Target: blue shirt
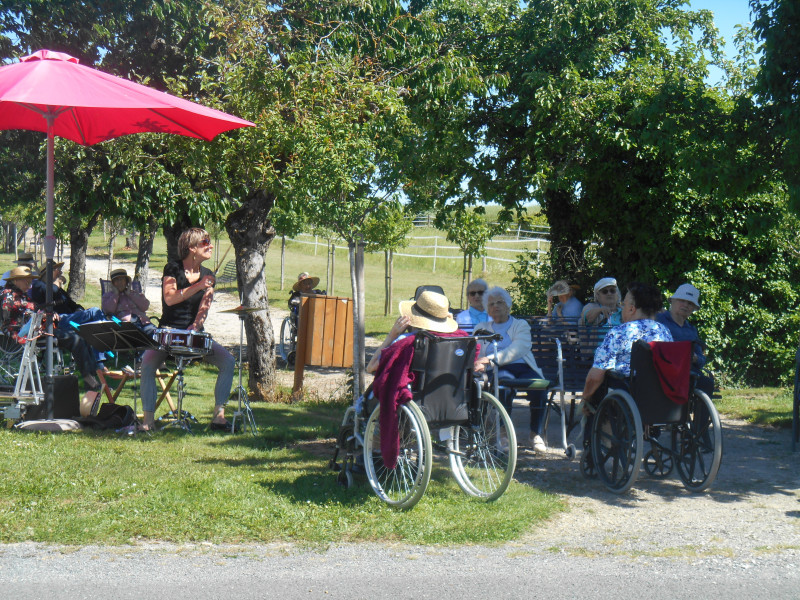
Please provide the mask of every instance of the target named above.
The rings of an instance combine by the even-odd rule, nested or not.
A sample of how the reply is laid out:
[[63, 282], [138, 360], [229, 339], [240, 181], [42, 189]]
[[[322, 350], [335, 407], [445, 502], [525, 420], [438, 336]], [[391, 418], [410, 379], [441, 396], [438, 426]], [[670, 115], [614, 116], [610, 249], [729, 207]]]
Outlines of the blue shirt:
[[485, 311], [480, 311], [471, 306], [469, 308], [458, 313], [455, 317], [456, 322], [461, 326], [460, 328], [468, 332], [472, 332], [475, 324], [492, 320]]
[[666, 326], [672, 336], [674, 341], [692, 341], [694, 354], [697, 356], [697, 363], [693, 364], [693, 368], [700, 369], [706, 364], [707, 360], [704, 356], [698, 332], [695, 326], [686, 320], [682, 326], [677, 324], [669, 311], [665, 311], [657, 315], [656, 320]]
[[[554, 306], [553, 317], [573, 318], [577, 319], [581, 314], [584, 305], [576, 298], [572, 296], [564, 303], [559, 302]], [[559, 315], [559, 308], [561, 312]]]
[[651, 319], [642, 319], [624, 323], [610, 330], [601, 344], [595, 351], [593, 367], [604, 370], [613, 370], [621, 373], [626, 376], [630, 374], [631, 349], [634, 342], [641, 339], [647, 342], [654, 341], [674, 341], [669, 331], [663, 324]]

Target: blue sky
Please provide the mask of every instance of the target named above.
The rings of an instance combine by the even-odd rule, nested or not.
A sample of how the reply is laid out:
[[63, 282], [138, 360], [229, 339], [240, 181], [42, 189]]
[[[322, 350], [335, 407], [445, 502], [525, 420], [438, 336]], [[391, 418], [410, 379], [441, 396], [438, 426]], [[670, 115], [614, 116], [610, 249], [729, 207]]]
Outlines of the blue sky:
[[[714, 15], [714, 21], [722, 37], [726, 40], [725, 51], [728, 58], [734, 58], [736, 51], [733, 42], [736, 25], [747, 25], [751, 24], [749, 0], [690, 0], [690, 6], [691, 10], [709, 9]], [[718, 69], [713, 69], [709, 78], [713, 82], [718, 81], [720, 73]]]

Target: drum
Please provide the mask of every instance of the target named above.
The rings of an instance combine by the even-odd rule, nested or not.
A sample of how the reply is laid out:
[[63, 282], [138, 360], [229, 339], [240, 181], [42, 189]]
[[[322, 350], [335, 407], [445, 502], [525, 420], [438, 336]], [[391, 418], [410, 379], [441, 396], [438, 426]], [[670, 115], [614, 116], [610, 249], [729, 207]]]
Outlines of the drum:
[[175, 356], [204, 356], [211, 353], [213, 340], [209, 334], [202, 332], [168, 328], [159, 328], [154, 331], [153, 336], [154, 340], [159, 344], [161, 350], [165, 351]]

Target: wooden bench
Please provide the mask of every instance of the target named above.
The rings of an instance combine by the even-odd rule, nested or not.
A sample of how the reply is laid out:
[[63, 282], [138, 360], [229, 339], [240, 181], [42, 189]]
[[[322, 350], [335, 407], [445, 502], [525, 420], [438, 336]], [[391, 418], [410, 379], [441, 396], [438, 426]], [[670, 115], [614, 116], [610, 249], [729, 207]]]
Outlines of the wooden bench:
[[549, 422], [549, 418], [551, 409], [561, 417], [562, 445], [570, 458], [574, 451], [567, 443], [566, 438], [570, 431], [579, 424], [581, 415], [576, 414], [576, 407], [581, 397], [587, 375], [593, 363], [595, 349], [603, 340], [608, 330], [606, 327], [590, 327], [579, 325], [576, 320], [533, 316], [535, 317], [520, 317], [527, 321], [531, 328], [532, 350], [538, 366], [541, 368], [545, 379], [549, 380], [546, 426]]
[[235, 260], [229, 260], [225, 265], [221, 271], [216, 275], [217, 283], [225, 285], [236, 282], [237, 280], [237, 270]]

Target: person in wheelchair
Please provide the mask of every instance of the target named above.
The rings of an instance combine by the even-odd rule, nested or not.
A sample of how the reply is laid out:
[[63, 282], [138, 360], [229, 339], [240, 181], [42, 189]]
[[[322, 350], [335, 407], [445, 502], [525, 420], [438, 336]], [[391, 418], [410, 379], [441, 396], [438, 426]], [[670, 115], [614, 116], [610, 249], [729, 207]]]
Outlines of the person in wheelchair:
[[692, 343], [692, 372], [696, 377], [695, 385], [711, 398], [715, 385], [714, 378], [702, 371], [707, 362], [703, 350], [704, 344], [700, 338], [696, 327], [688, 320], [691, 315], [700, 308], [699, 303], [700, 293], [698, 289], [689, 283], [684, 283], [678, 287], [673, 295], [669, 298], [670, 308], [658, 314], [656, 319], [668, 328], [674, 341], [688, 341]]
[[[30, 301], [27, 295], [33, 284], [35, 277], [29, 267], [17, 267], [11, 271], [1, 296], [3, 319], [3, 332], [23, 344], [25, 340], [20, 337], [20, 332], [28, 312], [36, 309], [36, 305]], [[95, 351], [76, 333], [54, 329], [54, 336], [58, 339], [59, 347], [67, 349], [74, 357], [79, 371], [83, 376], [88, 398], [92, 400], [99, 394], [100, 384], [96, 376], [98, 365]]]
[[151, 337], [156, 328], [147, 316], [145, 311], [149, 308], [150, 302], [140, 290], [134, 289], [131, 278], [123, 267], [112, 271], [110, 275], [112, 286], [102, 297], [101, 308], [105, 314], [114, 316], [123, 321], [132, 322]]
[[589, 421], [584, 428], [584, 447], [588, 446], [592, 414], [606, 394], [609, 387], [627, 388], [625, 380], [630, 374], [631, 349], [636, 340], [653, 341], [674, 341], [670, 332], [662, 323], [655, 320], [658, 312], [663, 304], [663, 297], [659, 289], [653, 286], [633, 281], [629, 286], [622, 304], [622, 324], [610, 330], [596, 350], [592, 366], [587, 375], [582, 396], [583, 402], [583, 411]]
[[[484, 294], [484, 304], [492, 320], [476, 324], [475, 331], [484, 330], [502, 335], [503, 339], [497, 343], [497, 353], [493, 353], [491, 347], [482, 347], [478, 363], [482, 368], [494, 361], [499, 367], [496, 375], [499, 379], [508, 378], [520, 378], [545, 379], [537, 364], [531, 348], [532, 343], [531, 339], [530, 326], [526, 321], [510, 316], [512, 301], [507, 291], [500, 287], [493, 287]], [[545, 389], [529, 389], [525, 391], [530, 407], [530, 446], [538, 453], [546, 453], [546, 447], [543, 439], [547, 393]], [[498, 399], [510, 416], [516, 391], [508, 388], [502, 388]]]

